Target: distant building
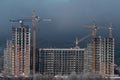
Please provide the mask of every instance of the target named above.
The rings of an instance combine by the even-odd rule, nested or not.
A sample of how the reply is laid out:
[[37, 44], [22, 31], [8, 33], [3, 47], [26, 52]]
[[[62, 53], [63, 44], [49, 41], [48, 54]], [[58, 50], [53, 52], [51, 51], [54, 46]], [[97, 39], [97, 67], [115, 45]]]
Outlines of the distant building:
[[28, 26], [24, 26], [22, 27], [13, 27], [12, 30], [12, 38], [13, 48], [13, 52], [11, 56], [12, 56], [12, 65], [11, 72], [12, 70], [12, 75], [17, 75], [15, 76], [22, 75], [29, 75], [30, 73], [30, 28]]
[[92, 66], [94, 64], [95, 66], [95, 72], [96, 72], [106, 75], [114, 75], [114, 38], [101, 38], [101, 37], [93, 39], [95, 40], [95, 62], [94, 60], [95, 64], [93, 63], [93, 57], [92, 52], [93, 54], [92, 49], [92, 43], [89, 44], [86, 50], [85, 55], [86, 58], [85, 63], [86, 63], [85, 66], [85, 72], [92, 72], [90, 71], [94, 70]]
[[49, 74], [53, 75], [62, 74], [71, 74], [69, 73], [74, 72], [78, 73], [78, 74], [83, 72], [84, 68], [84, 55], [85, 49], [75, 48], [70, 48], [72, 49], [67, 48], [63, 49], [55, 48], [51, 48], [49, 49], [39, 49], [39, 62], [38, 60], [39, 64], [39, 72], [43, 74]]
[[11, 70], [12, 60], [11, 62], [12, 58], [11, 56], [12, 54], [12, 50], [13, 52], [12, 47], [12, 41], [8, 40], [7, 39], [6, 48], [4, 50], [4, 74], [7, 75], [11, 75]]
[[0, 59], [0, 73], [2, 73], [4, 68], [3, 69], [4, 61], [4, 56], [1, 56]]
[[90, 44], [87, 44], [87, 48], [85, 49], [84, 58], [84, 71], [85, 73], [89, 72], [93, 72], [93, 61], [92, 48], [92, 43], [88, 43]]

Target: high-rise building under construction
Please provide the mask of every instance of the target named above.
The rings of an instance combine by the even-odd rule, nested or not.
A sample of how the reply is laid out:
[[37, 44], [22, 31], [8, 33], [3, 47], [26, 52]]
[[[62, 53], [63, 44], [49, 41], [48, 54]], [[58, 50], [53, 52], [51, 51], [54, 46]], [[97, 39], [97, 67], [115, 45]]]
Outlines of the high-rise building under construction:
[[[101, 74], [108, 75], [114, 75], [114, 38], [109, 38], [111, 37], [106, 38], [98, 37], [99, 38], [94, 38], [95, 44], [95, 57], [94, 57], [93, 57], [92, 52], [93, 54], [93, 48], [92, 50], [93, 46], [91, 41], [90, 45], [89, 43], [86, 49], [85, 56], [86, 57], [88, 58], [85, 58], [85, 65], [84, 63], [85, 69], [84, 68], [85, 72], [97, 72]], [[93, 62], [96, 62], [94, 63], [95, 67], [91, 66], [93, 65]], [[93, 61], [93, 58], [96, 58], [94, 60], [96, 61]], [[93, 69], [94, 68], [96, 69]]]
[[12, 64], [11, 67], [12, 65], [11, 72], [12, 70], [12, 75], [17, 75], [15, 76], [22, 75], [29, 75], [30, 73], [30, 28], [28, 26], [24, 26], [22, 27], [13, 27], [12, 30], [12, 37], [13, 51], [12, 56], [11, 54], [12, 60]]
[[6, 44], [6, 48], [4, 50], [4, 73], [7, 77], [7, 75], [12, 75], [11, 71], [12, 72], [11, 70], [12, 62], [11, 60], [13, 58], [11, 56], [13, 52], [12, 47], [12, 41], [11, 40], [7, 40]]
[[[79, 47], [68, 49], [65, 48], [61, 49], [54, 48], [46, 49], [39, 49], [39, 56], [38, 54], [39, 60], [38, 58], [39, 69], [40, 73], [53, 74], [53, 75], [62, 74], [70, 74], [72, 72], [80, 73], [82, 72], [86, 73], [89, 72], [93, 72], [98, 73], [103, 75], [112, 76], [114, 75], [114, 38], [109, 37], [105, 38], [101, 37], [95, 37], [97, 38], [93, 38], [93, 39], [95, 43], [94, 47], [93, 45], [93, 41], [90, 42], [85, 49], [80, 49]], [[95, 55], [93, 55], [93, 48], [95, 48]]]

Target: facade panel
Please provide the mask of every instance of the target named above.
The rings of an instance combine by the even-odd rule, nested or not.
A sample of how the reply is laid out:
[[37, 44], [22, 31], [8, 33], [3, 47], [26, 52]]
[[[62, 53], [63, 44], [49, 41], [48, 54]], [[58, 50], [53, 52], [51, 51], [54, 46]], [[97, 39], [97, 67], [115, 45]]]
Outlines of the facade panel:
[[40, 65], [39, 69], [40, 73], [45, 74], [50, 74], [54, 75], [61, 74], [70, 74], [71, 72], [82, 73], [84, 68], [84, 53], [85, 49], [74, 49], [76, 48], [70, 49], [58, 49], [55, 48], [51, 49], [39, 49], [39, 65]]
[[27, 26], [23, 26], [25, 27], [13, 27], [12, 30], [12, 39], [13, 47], [12, 62], [12, 75], [29, 75], [30, 73], [30, 28]]
[[[95, 38], [95, 67], [95, 72], [97, 72], [101, 74], [108, 75], [114, 75], [114, 38], [104, 38], [98, 37], [100, 38]], [[93, 63], [88, 61], [92, 61], [93, 56], [91, 59], [92, 53], [92, 43], [90, 43], [87, 48], [85, 53], [86, 57], [86, 59], [88, 62], [87, 61], [85, 65], [85, 69], [86, 71], [84, 72], [91, 72], [91, 70], [93, 70], [94, 70], [92, 66]], [[92, 71], [93, 73], [94, 71]], [[88, 55], [90, 56], [87, 56]]]

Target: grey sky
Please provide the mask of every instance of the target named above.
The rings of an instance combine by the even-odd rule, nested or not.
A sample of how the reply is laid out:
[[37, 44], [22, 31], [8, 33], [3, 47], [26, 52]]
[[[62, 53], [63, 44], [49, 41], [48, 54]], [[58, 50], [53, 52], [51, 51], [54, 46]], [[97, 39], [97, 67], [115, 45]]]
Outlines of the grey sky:
[[55, 35], [56, 37], [56, 41], [58, 38], [58, 40], [60, 39], [64, 41], [64, 39], [66, 40], [70, 39], [71, 36], [73, 40], [73, 37], [85, 35], [90, 33], [91, 32], [86, 33], [86, 29], [84, 29], [81, 27], [88, 24], [92, 24], [92, 21], [95, 20], [98, 25], [109, 25], [109, 21], [112, 20], [113, 24], [119, 28], [120, 24], [119, 22], [120, 20], [120, 0], [0, 0], [0, 38], [8, 39], [7, 38], [10, 33], [11, 29], [11, 24], [9, 21], [9, 19], [16, 19], [22, 16], [28, 16], [32, 15], [32, 10], [35, 10], [37, 15], [38, 15], [42, 18], [50, 18], [53, 20], [50, 22], [42, 22], [42, 21], [37, 25], [38, 29], [38, 34], [39, 34], [38, 38], [39, 40], [43, 39], [55, 39]]

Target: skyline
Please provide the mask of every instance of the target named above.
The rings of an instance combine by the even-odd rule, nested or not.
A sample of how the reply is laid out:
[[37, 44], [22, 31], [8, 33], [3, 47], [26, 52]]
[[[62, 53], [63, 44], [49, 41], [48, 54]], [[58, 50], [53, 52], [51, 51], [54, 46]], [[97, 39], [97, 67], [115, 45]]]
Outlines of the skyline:
[[[119, 3], [120, 1], [115, 1], [111, 0], [107, 1], [108, 0], [102, 0], [98, 1], [94, 0], [89, 1], [89, 0], [65, 0], [36, 0], [32, 1], [32, 0], [27, 1], [21, 0], [18, 1], [14, 0], [11, 1], [7, 0], [1, 0], [0, 3], [0, 11], [1, 9], [0, 18], [0, 35], [0, 45], [3, 46], [4, 46], [7, 39], [11, 39], [10, 35], [11, 31], [11, 27], [12, 25], [9, 21], [9, 19], [17, 19], [23, 16], [30, 16], [32, 15], [32, 11], [35, 10], [36, 11], [36, 15], [38, 15], [42, 18], [50, 18], [53, 20], [50, 22], [41, 22], [37, 24], [37, 34], [40, 36], [37, 36], [38, 47], [55, 47], [53, 46], [58, 47], [62, 46], [65, 47], [67, 46], [64, 46], [70, 43], [75, 40], [76, 36], [80, 37], [79, 38], [83, 37], [88, 34], [91, 33], [91, 30], [89, 30], [82, 28], [82, 26], [87, 25], [91, 25], [93, 24], [93, 20], [95, 20], [96, 24], [102, 26], [106, 26], [106, 24], [108, 28], [109, 24], [110, 20], [111, 20], [113, 24], [113, 28], [115, 27], [115, 29], [113, 29], [113, 37], [114, 36], [116, 41], [114, 42], [118, 45], [115, 46], [119, 46], [120, 37], [119, 39], [119, 36], [118, 38], [120, 22], [119, 24], [120, 18], [119, 13], [120, 15], [119, 7], [120, 7]], [[114, 49], [119, 51], [119, 47], [118, 47]], [[120, 52], [118, 51], [114, 53], [116, 55]], [[31, 23], [25, 23], [28, 24], [32, 26]], [[61, 45], [59, 44], [64, 43]]]

